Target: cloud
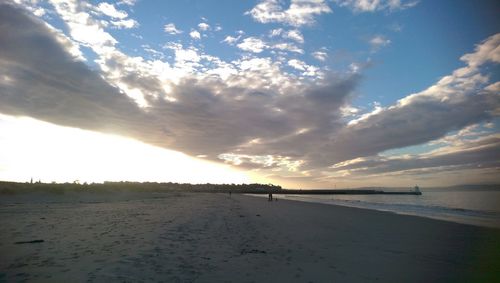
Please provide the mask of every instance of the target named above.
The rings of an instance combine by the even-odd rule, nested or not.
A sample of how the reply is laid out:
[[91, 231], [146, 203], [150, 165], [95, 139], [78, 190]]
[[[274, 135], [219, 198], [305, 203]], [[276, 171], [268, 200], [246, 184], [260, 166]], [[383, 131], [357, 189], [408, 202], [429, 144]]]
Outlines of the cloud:
[[174, 35], [182, 33], [182, 31], [176, 28], [175, 24], [173, 23], [169, 23], [164, 26], [164, 31], [169, 34]]
[[[481, 65], [490, 62], [498, 62], [498, 47], [500, 43], [500, 34], [495, 34], [476, 46], [475, 52], [462, 56], [462, 60], [467, 63], [467, 66], [456, 70], [450, 75], [444, 77], [434, 85], [421, 92], [410, 95], [400, 100], [394, 105], [380, 109], [376, 109], [376, 113], [372, 113], [367, 117], [349, 125], [336, 133], [330, 143], [324, 147], [325, 155], [320, 164], [325, 165], [355, 158], [374, 155], [385, 150], [420, 144], [443, 137], [450, 131], [457, 130], [476, 123], [490, 119], [498, 115], [500, 106], [500, 98], [497, 93], [488, 90], [488, 77], [481, 73]], [[327, 150], [335, 147], [335, 152]]]
[[230, 45], [234, 45], [240, 38], [241, 36], [236, 37], [230, 36], [226, 36], [226, 38], [221, 42], [224, 42]]
[[[127, 12], [121, 10], [117, 10], [113, 4], [102, 2], [95, 6], [88, 5], [89, 8], [96, 12], [107, 16], [113, 19], [109, 21], [100, 21], [106, 25], [111, 24], [111, 26], [120, 29], [129, 29], [134, 28], [139, 26], [138, 22], [133, 19], [127, 19], [128, 15]], [[64, 1], [60, 1], [55, 3], [55, 5], [59, 5], [58, 9], [60, 13], [65, 8], [60, 6]], [[66, 3], [75, 8], [77, 7], [76, 2], [70, 0], [66, 2]], [[84, 14], [77, 15], [83, 19]], [[84, 24], [83, 21], [79, 21], [81, 25]], [[99, 22], [96, 21], [95, 24], [99, 26]], [[130, 5], [127, 3], [117, 3], [120, 4], [125, 4]]]
[[[109, 53], [101, 65], [122, 70], [120, 77], [108, 77], [107, 72], [114, 73], [116, 69], [104, 70], [106, 79], [123, 83], [142, 92], [157, 95], [143, 95], [149, 105], [146, 110], [138, 107], [135, 101], [104, 80], [100, 73], [95, 73], [73, 58], [55, 39], [53, 32], [17, 10], [3, 6], [1, 38], [7, 38], [9, 43], [1, 46], [2, 77], [10, 79], [1, 83], [0, 112], [11, 115], [25, 115], [55, 123], [80, 128], [119, 133], [153, 144], [182, 151], [192, 155], [203, 154], [214, 160], [221, 154], [231, 152], [248, 141], [260, 136], [264, 142], [275, 143], [273, 151], [279, 149], [277, 139], [284, 136], [300, 135], [300, 129], [314, 127], [314, 121], [328, 120], [316, 116], [320, 113], [326, 117], [346, 98], [355, 83], [350, 79], [336, 79], [318, 86], [300, 87], [292, 84], [293, 80], [282, 81], [279, 67], [269, 59], [254, 58], [236, 62], [238, 75], [228, 79], [227, 83], [209, 78], [181, 79], [178, 84], [171, 86], [169, 96], [175, 98], [173, 101], [166, 99], [162, 85], [156, 77], [141, 69], [148, 62], [131, 61], [119, 53]], [[203, 57], [193, 50], [188, 51], [177, 45], [178, 59], [199, 64]], [[276, 91], [288, 85], [291, 92], [286, 96], [277, 95]], [[34, 53], [29, 46], [38, 46]], [[133, 72], [124, 70], [137, 70], [141, 76]], [[324, 107], [324, 111], [317, 111], [317, 107]]]
[[318, 50], [318, 51], [313, 52], [311, 55], [316, 59], [320, 61], [326, 61], [328, 57], [328, 54], [326, 52], [322, 50]]
[[240, 43], [236, 46], [242, 50], [251, 52], [256, 53], [261, 53], [265, 49], [268, 47], [266, 43], [260, 39], [255, 37], [250, 37], [246, 38]]
[[297, 59], [292, 59], [288, 61], [288, 65], [294, 68], [303, 72], [302, 74], [306, 76], [317, 76], [318, 74], [319, 69], [317, 67], [309, 65], [302, 61]]
[[287, 32], [283, 37], [286, 38], [291, 39], [299, 43], [304, 43], [304, 38], [302, 34], [299, 30], [295, 29]]
[[269, 37], [275, 37], [279, 36], [283, 33], [283, 29], [281, 28], [276, 28], [278, 29], [273, 29], [269, 31]]
[[272, 169], [274, 171], [278, 171], [282, 169], [286, 171], [296, 172], [302, 163], [299, 161], [292, 161], [289, 157], [275, 156], [270, 155], [262, 156], [254, 155], [236, 154], [231, 153], [227, 154], [222, 154], [217, 157], [223, 160], [227, 163], [248, 169], [253, 169], [261, 167], [268, 169]]
[[15, 0], [13, 2], [19, 5], [22, 5], [26, 10], [31, 12], [34, 15], [38, 17], [42, 17], [46, 15], [47, 15], [48, 11], [45, 7], [40, 7], [41, 3], [37, 2], [39, 1], [21, 0]]
[[467, 169], [475, 169], [498, 168], [500, 164], [497, 157], [500, 153], [500, 135], [496, 134], [492, 134], [487, 136], [472, 140], [462, 140], [456, 145], [450, 146], [435, 153], [405, 156], [388, 157], [378, 156], [363, 158], [359, 158], [339, 163], [332, 167], [334, 172], [346, 173], [351, 176], [355, 175], [368, 177], [375, 175], [385, 175], [389, 173], [421, 174], [427, 170], [451, 171]]
[[381, 35], [375, 35], [377, 36], [373, 36], [369, 41], [373, 51], [376, 51], [383, 47], [388, 46], [391, 42], [390, 40], [385, 37]]
[[302, 44], [303, 42], [304, 44], [304, 38], [302, 34], [298, 29], [294, 29], [287, 31], [281, 28], [276, 28], [278, 29], [274, 29], [270, 30], [268, 35], [270, 38], [274, 38], [280, 36], [285, 39], [290, 39]]
[[118, 19], [124, 19], [128, 17], [128, 15], [125, 11], [117, 10], [114, 5], [104, 2], [102, 2], [98, 4], [97, 9], [100, 12], [110, 17]]
[[83, 45], [94, 49], [111, 48], [117, 43], [116, 39], [104, 30], [102, 24], [98, 21], [92, 19], [91, 15], [87, 12], [79, 11], [84, 3], [73, 0], [69, 0], [65, 1], [51, 1], [56, 11], [66, 23], [70, 30], [70, 34], [73, 40]]
[[[90, 69], [70, 53], [70, 44], [63, 44], [57, 31], [49, 28], [41, 21], [10, 5], [0, 5], [0, 38], [6, 39], [0, 46], [0, 113], [19, 116], [28, 116], [62, 125], [124, 135], [155, 145], [181, 151], [192, 156], [203, 155], [209, 160], [229, 162], [238, 158], [243, 161], [238, 166], [266, 170], [281, 176], [307, 176], [311, 178], [330, 177], [324, 175], [330, 166], [357, 159], [377, 161], [377, 155], [386, 150], [421, 144], [444, 137], [449, 133], [477, 123], [493, 119], [499, 112], [498, 81], [491, 81], [489, 64], [500, 62], [498, 55], [500, 34], [494, 35], [477, 45], [474, 51], [461, 57], [465, 65], [423, 91], [408, 96], [371, 114], [350, 112], [356, 122], [349, 124], [345, 113], [363, 77], [356, 72], [341, 74], [325, 74], [321, 77], [304, 77], [285, 72], [283, 64], [268, 57], [255, 57], [251, 53], [228, 63], [192, 46], [170, 43], [165, 46], [174, 52], [175, 59], [173, 63], [128, 56], [117, 49], [115, 40], [87, 14], [79, 17], [82, 13], [77, 6], [56, 6], [69, 28], [70, 39], [91, 47], [97, 54], [98, 69]], [[445, 163], [443, 157], [451, 152], [436, 153], [432, 158], [440, 156], [439, 166], [468, 166], [477, 155], [470, 153], [468, 164]], [[310, 67], [305, 62], [295, 59], [290, 66], [304, 73]], [[274, 45], [261, 41], [261, 49], [272, 49]], [[480, 149], [479, 143], [466, 147], [471, 152]], [[93, 32], [102, 38], [97, 40], [84, 30]], [[259, 45], [250, 44], [245, 48], [258, 50]], [[422, 167], [406, 165], [413, 171]], [[457, 148], [456, 152], [466, 151], [465, 147]], [[491, 148], [497, 147], [495, 143], [489, 143]]]
[[285, 42], [277, 43], [271, 44], [273, 43], [268, 43], [256, 37], [248, 37], [238, 44], [237, 43], [237, 47], [242, 50], [251, 52], [256, 53], [260, 53], [267, 49], [274, 49], [278, 50], [302, 54], [305, 52], [300, 48], [295, 45], [296, 44]]
[[298, 47], [292, 43], [277, 43], [271, 46], [270, 47], [270, 48], [275, 49], [286, 51], [293, 52], [297, 53], [302, 54], [304, 53], [303, 49], [302, 49]]
[[288, 61], [288, 65], [298, 70], [305, 71], [306, 69], [306, 64], [302, 61], [295, 59], [293, 59]]
[[116, 27], [118, 28], [122, 28], [129, 29], [134, 28], [139, 26], [138, 22], [132, 19], [129, 19], [125, 20], [111, 21], [111, 24]]
[[[100, 131], [105, 131], [126, 134], [133, 129], [125, 123], [119, 122], [125, 115], [129, 115], [140, 124], [145, 122], [143, 115], [137, 108], [134, 102], [106, 82], [97, 74], [88, 69], [81, 61], [75, 61], [74, 57], [60, 43], [52, 31], [39, 22], [27, 16], [20, 10], [9, 5], [1, 5], [0, 14], [0, 36], [10, 43], [0, 45], [1, 68], [0, 93], [0, 112], [7, 114], [29, 116], [63, 125]], [[33, 50], [29, 46], [37, 46]]]
[[334, 0], [338, 5], [342, 7], [347, 7], [355, 12], [372, 12], [384, 10], [393, 11], [397, 10], [401, 10], [413, 7], [417, 5], [419, 1], [383, 0]]
[[199, 40], [201, 38], [201, 34], [197, 31], [196, 30], [192, 30], [189, 34], [191, 38]]
[[137, 0], [122, 0], [118, 2], [118, 5], [125, 5], [132, 6], [136, 4]]
[[374, 108], [371, 112], [365, 113], [354, 119], [349, 121], [348, 124], [348, 126], [355, 125], [363, 121], [367, 120], [371, 117], [378, 114], [384, 110], [384, 107], [381, 106], [380, 103], [376, 102], [373, 103]]
[[210, 25], [206, 23], [203, 22], [198, 24], [199, 29], [203, 31], [207, 31], [210, 27]]
[[255, 20], [261, 23], [281, 23], [297, 27], [305, 25], [311, 25], [315, 23], [314, 17], [326, 13], [331, 13], [332, 11], [326, 2], [322, 0], [291, 0], [290, 6], [285, 10], [280, 1], [276, 0], [263, 0], [249, 11], [244, 14], [249, 15]]

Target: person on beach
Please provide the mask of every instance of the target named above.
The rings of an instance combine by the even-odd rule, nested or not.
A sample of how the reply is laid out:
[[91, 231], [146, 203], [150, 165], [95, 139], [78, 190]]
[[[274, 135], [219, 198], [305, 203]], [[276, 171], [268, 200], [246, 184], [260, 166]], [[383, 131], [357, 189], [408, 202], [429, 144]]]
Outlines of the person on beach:
[[273, 201], [272, 193], [269, 193], [268, 196], [268, 201]]

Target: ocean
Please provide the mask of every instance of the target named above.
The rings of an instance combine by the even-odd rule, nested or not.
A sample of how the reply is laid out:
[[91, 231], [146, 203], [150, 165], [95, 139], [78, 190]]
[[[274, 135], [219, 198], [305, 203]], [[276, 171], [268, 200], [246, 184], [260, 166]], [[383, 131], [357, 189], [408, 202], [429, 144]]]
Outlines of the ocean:
[[[279, 195], [278, 198], [300, 201], [337, 205], [391, 212], [401, 214], [412, 215], [455, 222], [479, 226], [500, 228], [500, 190], [489, 187], [476, 187], [472, 188], [435, 188], [429, 189], [421, 188], [422, 195], [418, 196], [414, 195], [294, 195], [290, 194], [284, 195]], [[379, 188], [386, 191], [390, 191], [390, 189]]]

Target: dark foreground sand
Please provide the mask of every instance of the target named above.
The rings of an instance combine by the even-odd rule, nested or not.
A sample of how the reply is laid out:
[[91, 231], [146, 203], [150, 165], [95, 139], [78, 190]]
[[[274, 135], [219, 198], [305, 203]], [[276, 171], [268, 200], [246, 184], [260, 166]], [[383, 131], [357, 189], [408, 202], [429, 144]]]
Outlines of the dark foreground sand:
[[[150, 193], [125, 195], [48, 195], [0, 196], [0, 282], [138, 282], [142, 281], [169, 282], [494, 282], [500, 279], [500, 231], [428, 219], [360, 209], [281, 200], [269, 203], [267, 199], [241, 195], [211, 194], [199, 194]], [[15, 244], [16, 241], [44, 240], [38, 243]]]

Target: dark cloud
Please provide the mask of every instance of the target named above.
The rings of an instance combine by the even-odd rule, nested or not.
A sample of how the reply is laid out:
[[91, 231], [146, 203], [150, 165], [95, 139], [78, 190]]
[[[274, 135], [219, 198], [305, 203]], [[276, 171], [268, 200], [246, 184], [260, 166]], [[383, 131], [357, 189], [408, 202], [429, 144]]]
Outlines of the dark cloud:
[[[173, 88], [171, 95], [178, 100], [174, 102], [163, 99], [161, 85], [157, 79], [137, 72], [129, 71], [125, 73], [125, 82], [155, 97], [146, 96], [151, 104], [147, 109], [141, 109], [130, 99], [108, 83], [97, 73], [89, 69], [84, 63], [76, 61], [55, 38], [54, 33], [37, 20], [10, 6], [2, 5], [0, 37], [8, 43], [0, 45], [3, 75], [13, 78], [12, 83], [4, 83], [0, 86], [2, 90], [0, 112], [8, 114], [29, 116], [59, 124], [87, 129], [117, 132], [157, 145], [164, 146], [194, 155], [204, 154], [215, 160], [220, 153], [234, 151], [250, 140], [257, 138], [270, 141], [291, 135], [301, 128], [310, 128], [312, 133], [325, 136], [331, 132], [339, 113], [338, 108], [343, 105], [358, 81], [357, 76], [331, 79], [328, 83], [308, 87], [302, 93], [290, 93], [285, 96], [239, 88], [228, 88], [219, 81], [186, 79]], [[302, 137], [295, 137], [252, 150], [254, 154], [263, 154], [284, 152], [299, 158], [304, 150], [302, 139], [310, 139], [311, 146], [318, 139], [309, 134]], [[125, 60], [119, 56], [108, 58], [110, 66], [125, 66]], [[216, 95], [214, 89], [220, 89]], [[284, 148], [282, 142], [287, 142]]]
[[459, 146], [450, 147], [448, 150], [420, 156], [411, 156], [403, 158], [373, 157], [336, 167], [334, 171], [348, 170], [351, 174], [364, 176], [369, 175], [391, 173], [410, 170], [421, 172], [414, 169], [427, 169], [431, 168], [435, 172], [440, 171], [464, 169], [493, 168], [500, 168], [500, 162], [497, 157], [500, 156], [500, 138], [497, 134], [471, 141], [466, 142]]
[[493, 118], [493, 112], [500, 104], [500, 98], [497, 93], [482, 92], [472, 95], [468, 95], [458, 102], [447, 102], [425, 97], [404, 106], [389, 108], [358, 123], [344, 128], [333, 136], [331, 142], [321, 149], [325, 153], [317, 164], [324, 166], [359, 157], [370, 156], [386, 150], [421, 144], [442, 137], [451, 131], [460, 129], [466, 126]]
[[7, 5], [1, 5], [0, 12], [0, 75], [2, 79], [0, 85], [0, 111], [5, 114], [30, 116], [57, 124], [93, 130], [113, 132], [124, 134], [136, 130], [145, 124], [147, 120], [143, 114], [137, 108], [134, 102], [121, 94], [119, 90], [111, 86], [96, 73], [89, 69], [84, 63], [76, 61], [64, 48], [56, 38], [52, 31], [36, 19], [26, 15], [20, 9]]
[[[303, 140], [308, 139], [311, 146], [322, 136], [326, 137], [333, 129], [336, 122], [339, 118], [338, 109], [344, 104], [357, 83], [356, 76], [343, 79], [337, 79], [330, 83], [319, 86], [311, 86], [302, 93], [290, 93], [285, 96], [256, 92], [239, 88], [229, 88], [216, 82], [192, 80], [185, 80], [173, 89], [172, 95], [177, 99], [176, 103], [158, 99], [148, 111], [152, 116], [160, 118], [168, 132], [175, 136], [175, 148], [195, 155], [204, 154], [214, 158], [222, 153], [245, 150], [252, 154], [271, 154], [301, 157], [305, 149]], [[306, 127], [316, 133], [316, 137], [295, 135], [296, 131]], [[254, 139], [261, 139], [263, 144], [247, 148], [241, 146]], [[215, 88], [222, 89], [216, 96], [214, 92]], [[284, 140], [280, 137], [289, 137]]]

